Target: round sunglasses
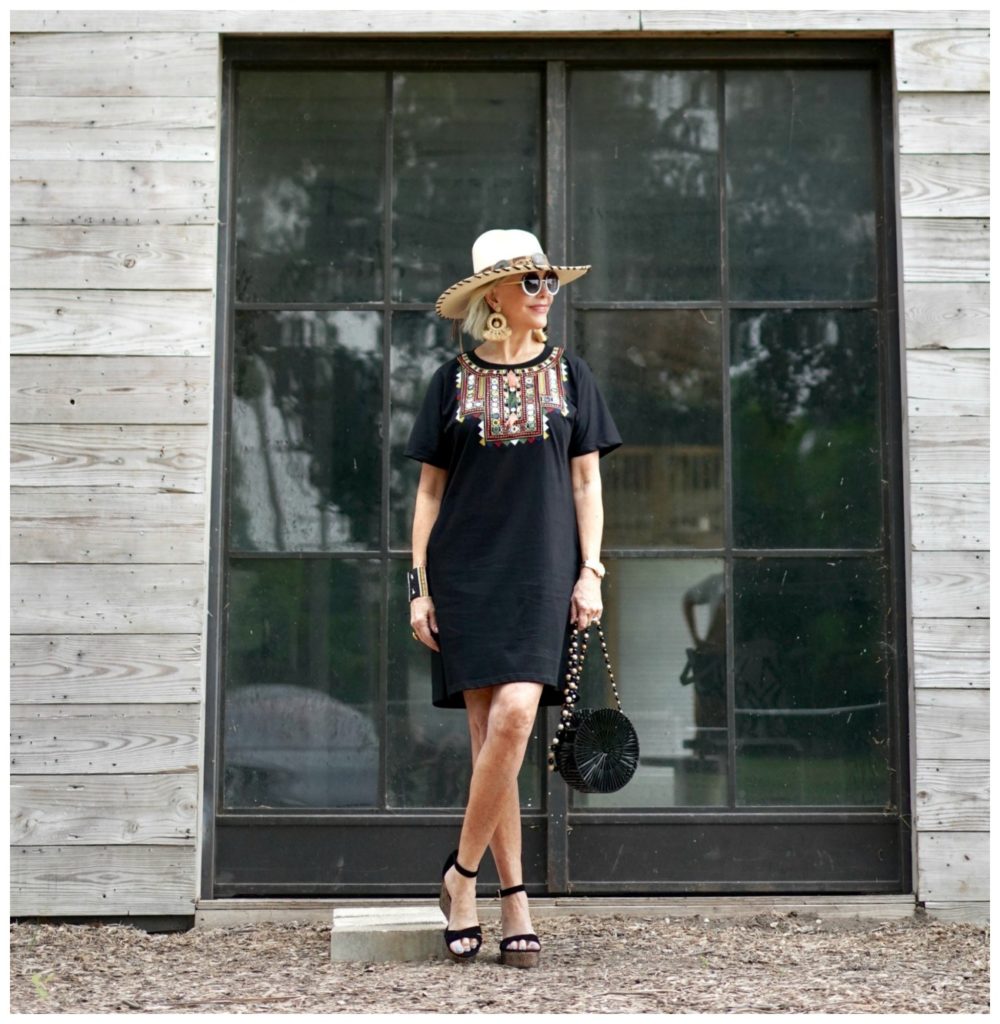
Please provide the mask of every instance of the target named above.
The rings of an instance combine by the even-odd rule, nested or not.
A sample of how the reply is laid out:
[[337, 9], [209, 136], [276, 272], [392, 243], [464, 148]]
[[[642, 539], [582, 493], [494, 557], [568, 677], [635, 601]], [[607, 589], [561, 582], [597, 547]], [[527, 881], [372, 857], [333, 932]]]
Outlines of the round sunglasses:
[[503, 282], [497, 287], [507, 284], [519, 284], [526, 295], [530, 297], [540, 295], [543, 283], [550, 296], [555, 296], [559, 290], [560, 282], [557, 274], [550, 270], [543, 277], [534, 271], [525, 273], [519, 281], [511, 281]]

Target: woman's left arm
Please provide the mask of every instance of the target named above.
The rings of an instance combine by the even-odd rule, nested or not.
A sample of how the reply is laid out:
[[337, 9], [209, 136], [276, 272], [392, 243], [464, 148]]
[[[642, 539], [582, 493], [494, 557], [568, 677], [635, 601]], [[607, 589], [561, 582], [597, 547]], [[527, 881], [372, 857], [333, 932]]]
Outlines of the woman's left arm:
[[[603, 528], [603, 503], [598, 451], [594, 451], [571, 459], [571, 477], [581, 550], [581, 561], [599, 561]], [[582, 566], [572, 594], [570, 620], [581, 629], [600, 619], [603, 609], [600, 579], [592, 569]]]

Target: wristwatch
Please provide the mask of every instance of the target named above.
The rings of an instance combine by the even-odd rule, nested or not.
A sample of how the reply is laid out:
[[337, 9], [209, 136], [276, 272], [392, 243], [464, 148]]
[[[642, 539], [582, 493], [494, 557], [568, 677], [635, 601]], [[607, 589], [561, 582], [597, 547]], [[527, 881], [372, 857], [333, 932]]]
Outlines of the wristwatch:
[[603, 580], [606, 574], [606, 569], [602, 562], [587, 559], [581, 563], [581, 568], [585, 567], [589, 568], [595, 572], [599, 579]]

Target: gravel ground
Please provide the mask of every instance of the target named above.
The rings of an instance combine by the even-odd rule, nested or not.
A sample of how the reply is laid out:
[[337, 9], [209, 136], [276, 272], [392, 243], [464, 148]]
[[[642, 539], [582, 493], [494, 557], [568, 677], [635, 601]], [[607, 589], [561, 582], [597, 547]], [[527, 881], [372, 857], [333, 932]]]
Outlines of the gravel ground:
[[923, 916], [889, 922], [770, 913], [748, 919], [564, 916], [534, 920], [543, 942], [542, 967], [532, 970], [507, 969], [496, 964], [497, 926], [484, 923], [484, 951], [470, 965], [450, 962], [339, 964], [329, 961], [330, 926], [302, 924], [260, 924], [151, 934], [127, 925], [11, 923], [11, 1011], [17, 1013], [156, 1013], [447, 1012], [496, 1013], [757, 1012], [988, 1013], [989, 930], [979, 925], [937, 921]]

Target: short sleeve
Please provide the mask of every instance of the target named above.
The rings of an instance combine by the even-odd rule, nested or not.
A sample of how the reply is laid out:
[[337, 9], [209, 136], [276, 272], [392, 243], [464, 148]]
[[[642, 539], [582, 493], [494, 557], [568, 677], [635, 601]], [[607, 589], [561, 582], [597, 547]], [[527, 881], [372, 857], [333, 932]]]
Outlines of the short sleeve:
[[441, 366], [436, 370], [429, 383], [421, 406], [414, 422], [404, 453], [406, 457], [445, 469], [449, 468], [451, 452], [451, 440], [445, 429], [444, 416], [444, 387], [446, 366]]
[[623, 441], [609, 409], [587, 363], [579, 357], [573, 357], [570, 367], [574, 377], [576, 413], [569, 448], [569, 457], [577, 457], [597, 450], [601, 458], [620, 446]]

